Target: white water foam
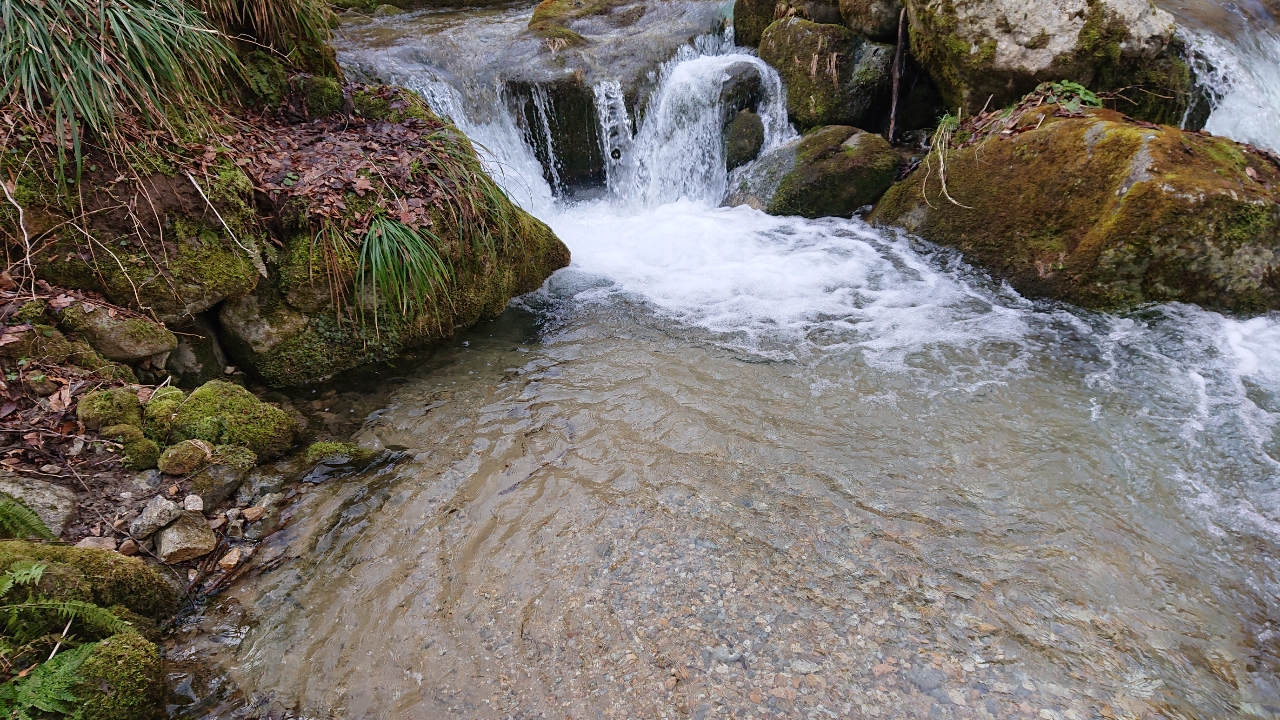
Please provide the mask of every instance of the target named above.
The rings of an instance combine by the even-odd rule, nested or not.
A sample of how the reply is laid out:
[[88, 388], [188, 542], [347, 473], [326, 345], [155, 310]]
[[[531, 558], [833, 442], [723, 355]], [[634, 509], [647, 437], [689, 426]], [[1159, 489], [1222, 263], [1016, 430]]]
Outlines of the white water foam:
[[1204, 31], [1185, 31], [1184, 35], [1191, 49], [1198, 80], [1210, 93], [1213, 99], [1213, 110], [1205, 128], [1211, 133], [1280, 152], [1280, 37], [1269, 32], [1261, 31], [1226, 42]]

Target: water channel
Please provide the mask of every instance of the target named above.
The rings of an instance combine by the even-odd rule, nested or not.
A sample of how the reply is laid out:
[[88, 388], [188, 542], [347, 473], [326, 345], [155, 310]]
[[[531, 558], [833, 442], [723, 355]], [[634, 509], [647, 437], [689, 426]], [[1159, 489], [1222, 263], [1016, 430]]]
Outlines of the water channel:
[[[378, 371], [379, 399], [356, 438], [385, 452], [372, 468], [299, 494], [288, 526], [258, 549], [259, 571], [217, 598], [178, 633], [170, 658], [205, 658], [215, 676], [177, 678], [195, 701], [181, 717], [435, 718], [988, 717], [1070, 718], [1268, 718], [1280, 712], [1280, 318], [1235, 319], [1183, 305], [1150, 306], [1118, 317], [1023, 298], [941, 249], [855, 220], [810, 221], [718, 206], [727, 184], [719, 142], [721, 85], [736, 65], [761, 74], [768, 144], [791, 139], [776, 74], [714, 32], [727, 10], [719, 3], [654, 3], [653, 34], [582, 60], [594, 96], [608, 175], [591, 194], [556, 186], [556, 138], [512, 112], [506, 75], [557, 72], [523, 33], [531, 6], [420, 12], [340, 28], [340, 57], [347, 68], [414, 87], [486, 148], [495, 176], [570, 246], [574, 263], [499, 317], [414, 360]], [[1185, 3], [1174, 9], [1203, 59], [1215, 104], [1210, 131], [1280, 148], [1280, 48], [1267, 7], [1202, 6]], [[647, 98], [642, 121], [624, 107], [639, 92]]]

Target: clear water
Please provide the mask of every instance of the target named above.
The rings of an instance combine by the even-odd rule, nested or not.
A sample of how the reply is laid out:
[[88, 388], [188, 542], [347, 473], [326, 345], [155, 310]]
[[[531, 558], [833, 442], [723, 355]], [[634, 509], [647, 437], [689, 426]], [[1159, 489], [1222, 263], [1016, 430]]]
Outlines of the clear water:
[[[470, 109], [486, 97], [439, 71], [399, 75], [485, 144], [509, 187], [568, 244], [574, 261], [496, 322], [470, 331], [419, 364], [402, 368], [387, 407], [371, 415], [357, 438], [389, 452], [378, 467], [301, 494], [288, 527], [258, 549], [262, 572], [243, 581], [185, 628], [172, 656], [213, 658], [218, 689], [188, 713], [213, 717], [807, 717], [1260, 718], [1280, 716], [1277, 544], [1280, 540], [1280, 317], [1241, 320], [1174, 304], [1115, 317], [1026, 300], [937, 248], [850, 220], [811, 221], [716, 207], [725, 184], [719, 152], [705, 133], [717, 120], [718, 81], [733, 52], [707, 40], [658, 71], [649, 115], [635, 132], [617, 113], [602, 112], [602, 135], [630, 156], [612, 167], [608, 198], [569, 206], [556, 205], [519, 134], [496, 107], [480, 116]], [[347, 38], [343, 59], [393, 76], [397, 58], [459, 53], [409, 32], [372, 49]], [[602, 77], [595, 96], [600, 107], [616, 106], [617, 91]], [[476, 13], [477, 38], [511, 20]], [[767, 76], [771, 107], [780, 107], [780, 86]], [[769, 142], [784, 142], [789, 131], [774, 126]]]

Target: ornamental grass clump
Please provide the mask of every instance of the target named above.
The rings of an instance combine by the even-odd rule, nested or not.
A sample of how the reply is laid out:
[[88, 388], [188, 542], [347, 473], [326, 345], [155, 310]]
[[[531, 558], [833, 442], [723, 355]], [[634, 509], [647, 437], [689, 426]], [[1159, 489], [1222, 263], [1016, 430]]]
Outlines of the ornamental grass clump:
[[328, 4], [314, 0], [191, 0], [207, 17], [209, 21], [230, 38], [251, 45], [264, 46], [286, 56], [296, 64], [304, 66], [308, 64], [302, 56], [307, 48], [323, 48], [330, 38], [333, 16]]
[[235, 56], [218, 31], [209, 26], [201, 12], [183, 2], [171, 0], [0, 0], [0, 97], [4, 105], [17, 109], [18, 118], [10, 118], [8, 134], [29, 132], [37, 147], [54, 153], [58, 178], [65, 180], [68, 161], [73, 159], [78, 174], [87, 142], [126, 154], [151, 138], [150, 131], [159, 130], [176, 133], [180, 125], [204, 123], [204, 108], [218, 99], [227, 82], [227, 70], [237, 68]]

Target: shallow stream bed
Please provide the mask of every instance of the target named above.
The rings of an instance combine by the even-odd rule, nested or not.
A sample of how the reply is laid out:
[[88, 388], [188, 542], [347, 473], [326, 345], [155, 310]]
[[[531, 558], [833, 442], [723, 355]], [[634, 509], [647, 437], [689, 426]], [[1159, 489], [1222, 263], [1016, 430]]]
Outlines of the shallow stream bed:
[[[169, 646], [171, 660], [202, 658], [215, 671], [181, 686], [199, 701], [179, 713], [186, 717], [495, 718], [857, 717], [1213, 718], [1280, 716], [1277, 543], [1280, 539], [1280, 317], [1237, 320], [1182, 305], [1150, 307], [1119, 318], [1025, 300], [939, 249], [851, 220], [804, 221], [718, 207], [689, 189], [703, 174], [662, 172], [671, 157], [712, 168], [723, 159], [695, 133], [715, 106], [726, 50], [703, 47], [664, 67], [643, 128], [628, 148], [640, 160], [611, 169], [606, 198], [572, 205], [553, 199], [509, 118], [453, 117], [494, 153], [510, 184], [571, 248], [575, 262], [499, 318], [394, 371], [386, 406], [370, 414], [356, 439], [385, 453], [369, 471], [328, 480], [298, 497], [288, 526], [259, 547], [254, 573], [191, 618]], [[443, 50], [411, 32], [373, 48], [345, 45], [343, 61], [390, 75]], [[418, 88], [438, 101], [467, 90], [432, 75]]]

